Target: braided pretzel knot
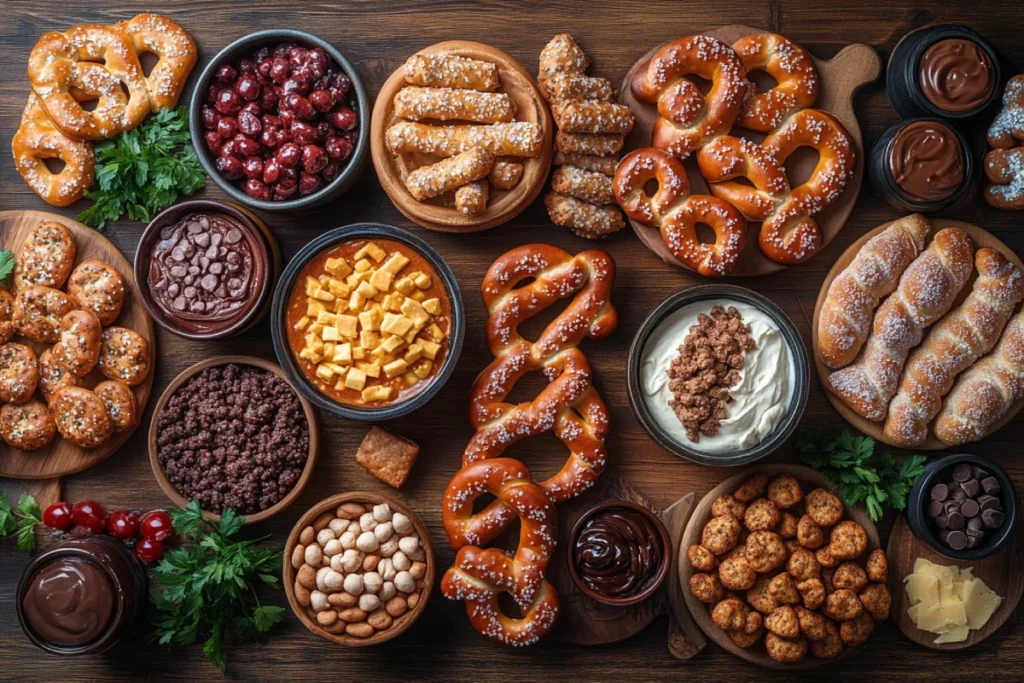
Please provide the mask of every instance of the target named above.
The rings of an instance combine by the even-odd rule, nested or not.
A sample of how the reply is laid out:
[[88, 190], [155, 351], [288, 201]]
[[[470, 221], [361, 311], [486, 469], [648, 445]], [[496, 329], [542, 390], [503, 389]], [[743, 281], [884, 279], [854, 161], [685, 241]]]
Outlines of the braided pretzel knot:
[[777, 34], [759, 33], [740, 38], [732, 47], [742, 60], [747, 73], [762, 69], [775, 79], [776, 85], [765, 92], [757, 93], [754, 87], [748, 87], [747, 95], [737, 120], [737, 125], [759, 132], [767, 133], [779, 127], [783, 121], [797, 111], [811, 107], [815, 102], [818, 92], [819, 81], [813, 58], [804, 48]]
[[[95, 161], [91, 143], [72, 139], [60, 132], [46, 115], [36, 95], [32, 93], [24, 110], [19, 128], [12, 140], [12, 150], [17, 170], [30, 188], [50, 205], [61, 207], [68, 206], [83, 197], [94, 179]], [[52, 173], [43, 161], [49, 158], [59, 158], [66, 164], [59, 173]]]
[[[628, 216], [639, 222], [659, 228], [664, 242], [674, 256], [689, 267], [706, 276], [723, 275], [733, 268], [743, 249], [746, 239], [746, 224], [740, 212], [730, 202], [711, 196], [690, 194], [689, 182], [681, 162], [657, 148], [642, 148], [627, 155], [617, 168], [614, 183], [615, 197]], [[700, 242], [696, 233], [698, 223], [709, 225], [716, 233], [716, 241], [710, 245]], [[658, 189], [652, 196], [646, 192], [645, 185], [651, 180], [657, 181]]]
[[1011, 210], [1024, 210], [1024, 74], [1014, 76], [1008, 81], [1003, 96], [1003, 108], [994, 120], [987, 133], [989, 145], [994, 148], [985, 156], [984, 163], [985, 174], [989, 182], [984, 191], [985, 202], [996, 208]]

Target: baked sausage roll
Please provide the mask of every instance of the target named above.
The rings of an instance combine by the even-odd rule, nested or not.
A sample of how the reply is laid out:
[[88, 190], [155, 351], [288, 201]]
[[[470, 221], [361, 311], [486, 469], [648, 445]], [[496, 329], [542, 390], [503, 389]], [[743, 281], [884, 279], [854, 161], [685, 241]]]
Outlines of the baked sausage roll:
[[100, 383], [94, 388], [94, 392], [105, 405], [107, 414], [113, 425], [115, 432], [122, 432], [134, 426], [137, 421], [137, 404], [134, 392], [124, 382], [108, 380]]
[[106, 327], [112, 325], [119, 315], [126, 298], [126, 287], [124, 277], [109, 264], [96, 260], [87, 260], [78, 265], [71, 274], [68, 283], [68, 292], [80, 307], [91, 310], [95, 314], [102, 326]]
[[24, 450], [37, 450], [50, 444], [56, 433], [56, 424], [50, 412], [42, 402], [34, 400], [21, 404], [7, 404], [0, 407], [0, 437], [12, 447]]
[[14, 282], [17, 289], [33, 285], [42, 285], [46, 287], [60, 288], [66, 281], [75, 261], [76, 249], [73, 237], [65, 226], [55, 221], [43, 221], [32, 230], [18, 251], [14, 277]]
[[124, 382], [130, 386], [141, 384], [148, 376], [150, 371], [150, 346], [148, 341], [134, 330], [121, 327], [110, 327], [103, 331], [98, 365], [100, 370], [107, 378]]
[[62, 318], [60, 340], [52, 349], [54, 360], [69, 372], [77, 377], [85, 377], [96, 365], [99, 358], [102, 330], [100, 323], [96, 316], [88, 309], [79, 309], [69, 313]]
[[13, 320], [14, 296], [9, 292], [5, 290], [0, 290], [0, 344], [6, 343], [13, 337], [16, 331], [16, 327]]
[[114, 426], [107, 413], [105, 404], [93, 391], [80, 387], [67, 386], [60, 389], [53, 398], [50, 404], [50, 408], [55, 420], [57, 429], [63, 438], [74, 445], [84, 448], [96, 448], [107, 442], [114, 430]]
[[12, 318], [18, 333], [35, 342], [50, 344], [58, 342], [60, 337], [60, 322], [65, 315], [76, 308], [72, 299], [63, 291], [40, 285], [30, 285], [19, 290], [14, 302]]
[[79, 378], [69, 372], [55, 360], [51, 349], [47, 349], [38, 357], [39, 371], [39, 388], [47, 402], [50, 402], [58, 390], [64, 386], [82, 386], [85, 378]]
[[18, 404], [24, 403], [30, 400], [36, 389], [39, 379], [39, 372], [37, 358], [32, 349], [25, 345], [14, 343], [8, 343], [0, 346], [0, 402]]

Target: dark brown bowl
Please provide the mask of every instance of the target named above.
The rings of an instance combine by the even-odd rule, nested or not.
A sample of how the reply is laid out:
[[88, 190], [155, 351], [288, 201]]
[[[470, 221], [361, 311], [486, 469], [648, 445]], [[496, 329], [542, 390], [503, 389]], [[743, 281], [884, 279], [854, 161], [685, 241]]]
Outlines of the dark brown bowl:
[[[596, 505], [585, 512], [575, 524], [570, 534], [566, 554], [569, 573], [578, 588], [589, 597], [601, 603], [614, 606], [627, 606], [641, 602], [654, 594], [668, 575], [672, 552], [670, 537], [664, 524], [656, 514], [646, 507], [631, 502], [620, 500], [609, 500]], [[606, 596], [589, 588], [579, 576], [574, 558], [574, 549], [580, 534], [586, 525], [596, 514], [611, 508], [623, 508], [639, 513], [650, 521], [658, 531], [662, 557], [661, 565], [653, 580], [641, 591], [633, 595], [619, 598]]]
[[[233, 204], [210, 200], [188, 200], [175, 205], [162, 212], [151, 221], [143, 233], [138, 246], [134, 263], [134, 275], [138, 294], [146, 310], [158, 325], [181, 337], [203, 341], [233, 337], [252, 327], [269, 309], [275, 282], [281, 270], [281, 258], [276, 239], [263, 221], [245, 208]], [[149, 280], [150, 258], [152, 251], [160, 239], [161, 230], [175, 223], [187, 215], [196, 212], [218, 213], [229, 216], [239, 222], [246, 230], [245, 238], [255, 255], [254, 276], [258, 281], [257, 294], [251, 302], [229, 319], [208, 325], [197, 325], [168, 314], [157, 303], [151, 290]]]

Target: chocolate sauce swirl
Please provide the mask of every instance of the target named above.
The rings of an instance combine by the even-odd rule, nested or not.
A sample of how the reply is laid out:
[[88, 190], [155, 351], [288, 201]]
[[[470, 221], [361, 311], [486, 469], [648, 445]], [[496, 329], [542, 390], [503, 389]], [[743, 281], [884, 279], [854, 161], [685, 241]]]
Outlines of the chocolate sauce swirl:
[[33, 579], [24, 597], [24, 612], [26, 623], [42, 640], [64, 646], [75, 646], [87, 644], [106, 632], [115, 610], [113, 585], [104, 570], [91, 562], [77, 559], [60, 558], [41, 568]]
[[947, 126], [931, 121], [914, 121], [900, 128], [894, 137], [890, 150], [890, 167], [893, 178], [898, 187], [912, 198], [926, 202], [935, 202], [945, 200], [957, 192], [964, 181], [964, 161], [957, 136]]
[[611, 507], [598, 512], [587, 522], [580, 533], [573, 550], [577, 573], [585, 585], [596, 593], [611, 598], [626, 598], [642, 592], [657, 578], [665, 557], [659, 531], [653, 522], [644, 515], [628, 508]]
[[987, 53], [978, 45], [972, 41], [960, 38], [951, 38], [936, 42], [924, 53], [919, 63], [918, 83], [922, 93], [933, 105], [944, 111], [961, 112], [973, 110], [985, 104], [993, 92], [995, 75], [993, 65]]

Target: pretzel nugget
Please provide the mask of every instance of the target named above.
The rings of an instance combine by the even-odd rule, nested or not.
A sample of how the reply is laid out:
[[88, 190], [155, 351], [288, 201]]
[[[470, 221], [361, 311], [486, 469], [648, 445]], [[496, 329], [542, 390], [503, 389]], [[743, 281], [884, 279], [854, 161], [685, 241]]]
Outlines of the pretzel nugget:
[[419, 168], [411, 172], [405, 180], [406, 187], [415, 199], [422, 201], [442, 194], [487, 176], [493, 164], [493, 156], [481, 147], [474, 147], [458, 155], [445, 159], [437, 163]]
[[407, 83], [420, 86], [468, 89], [489, 92], [497, 91], [499, 84], [499, 76], [497, 64], [454, 55], [438, 54], [418, 54], [410, 57], [404, 65], [404, 76]]
[[593, 134], [571, 133], [559, 130], [556, 136], [556, 147], [558, 151], [565, 153], [576, 153], [599, 156], [611, 156], [619, 153], [623, 145], [623, 137], [619, 135], [599, 135]]
[[593, 239], [601, 238], [620, 230], [624, 225], [623, 215], [615, 206], [595, 206], [571, 197], [556, 193], [549, 193], [545, 198], [545, 204], [552, 222], [558, 225], [572, 229], [578, 236]]
[[552, 177], [552, 190], [557, 193], [568, 195], [589, 203], [600, 206], [615, 204], [612, 178], [601, 173], [592, 172], [573, 166], [562, 166], [557, 169]]
[[465, 125], [435, 126], [403, 121], [392, 126], [386, 133], [386, 143], [390, 151], [397, 153], [421, 152], [444, 157], [456, 156], [474, 147], [481, 147], [495, 156], [538, 157], [541, 151], [542, 139], [540, 127], [532, 122], [514, 122], [483, 125]]
[[496, 160], [487, 179], [495, 188], [503, 190], [510, 190], [517, 186], [521, 179], [524, 171], [523, 164], [508, 161]]
[[576, 101], [555, 101], [550, 107], [555, 122], [559, 129], [568, 133], [609, 134], [625, 134], [632, 130], [634, 117], [630, 109], [623, 105], [593, 100]]
[[561, 74], [571, 74], [582, 75], [590, 65], [590, 61], [582, 49], [568, 33], [555, 35], [543, 49], [539, 58], [539, 67], [538, 80], [542, 82]]
[[480, 180], [478, 181], [469, 183], [458, 188], [455, 193], [455, 205], [457, 210], [468, 216], [477, 216], [484, 213], [487, 206], [489, 191], [489, 185], [487, 180]]
[[442, 121], [461, 120], [488, 123], [508, 122], [513, 120], [516, 110], [515, 105], [507, 93], [495, 93], [449, 88], [429, 88], [410, 86], [400, 90], [394, 97], [395, 116], [416, 121], [424, 119], [433, 119]]
[[601, 173], [613, 177], [619, 162], [617, 158], [611, 157], [604, 157], [573, 153], [564, 153], [559, 151], [554, 154], [553, 166], [575, 166], [587, 171]]
[[612, 101], [615, 97], [615, 91], [610, 81], [604, 78], [565, 73], [556, 75], [548, 79], [541, 81], [540, 86], [543, 94], [549, 102], [557, 102], [563, 100], [589, 100]]

